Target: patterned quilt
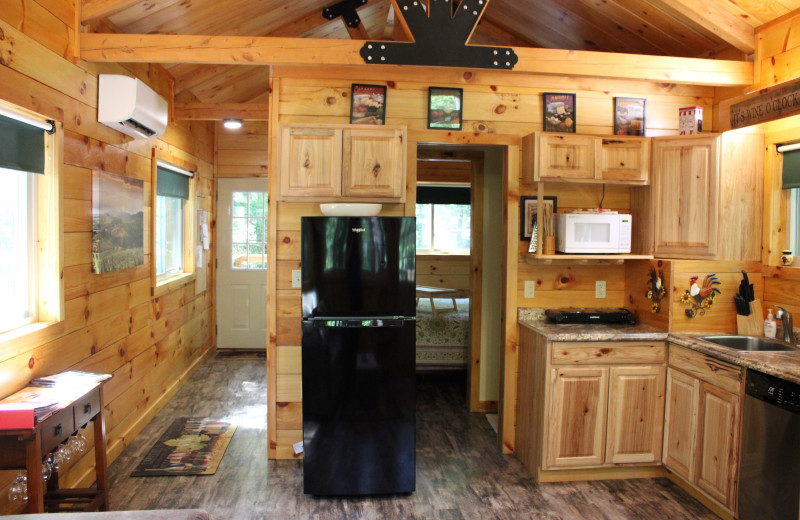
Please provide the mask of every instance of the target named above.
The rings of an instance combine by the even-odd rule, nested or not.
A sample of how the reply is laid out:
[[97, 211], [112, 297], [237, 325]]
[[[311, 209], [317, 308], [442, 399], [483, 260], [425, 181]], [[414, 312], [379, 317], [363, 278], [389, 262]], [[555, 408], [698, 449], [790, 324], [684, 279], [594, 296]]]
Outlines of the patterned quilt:
[[447, 299], [436, 299], [437, 315], [432, 315], [429, 300], [421, 298], [417, 306], [416, 337], [416, 363], [418, 369], [465, 368], [469, 362], [469, 298], [456, 299], [458, 311], [447, 311], [452, 305], [451, 299]]

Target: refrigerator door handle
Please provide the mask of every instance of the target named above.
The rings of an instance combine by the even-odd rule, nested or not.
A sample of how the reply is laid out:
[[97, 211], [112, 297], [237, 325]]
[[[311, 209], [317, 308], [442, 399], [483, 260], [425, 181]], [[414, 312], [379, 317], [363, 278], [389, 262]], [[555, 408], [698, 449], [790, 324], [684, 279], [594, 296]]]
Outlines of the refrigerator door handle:
[[392, 317], [346, 318], [332, 317], [330, 318], [314, 318], [310, 320], [315, 327], [330, 328], [359, 328], [382, 327], [402, 327], [406, 321], [413, 320], [416, 318]]

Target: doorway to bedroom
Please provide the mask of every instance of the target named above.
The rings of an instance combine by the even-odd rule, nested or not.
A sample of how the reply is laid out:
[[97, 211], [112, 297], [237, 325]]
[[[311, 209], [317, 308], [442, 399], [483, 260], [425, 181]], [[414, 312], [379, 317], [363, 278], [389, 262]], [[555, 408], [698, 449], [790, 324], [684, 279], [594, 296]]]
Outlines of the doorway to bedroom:
[[502, 173], [504, 169], [502, 147], [479, 147], [463, 145], [421, 144], [417, 146], [416, 179], [417, 255], [417, 371], [420, 378], [442, 377], [463, 382], [467, 406], [471, 412], [491, 412], [497, 410], [500, 382], [500, 349], [501, 345], [503, 201]]

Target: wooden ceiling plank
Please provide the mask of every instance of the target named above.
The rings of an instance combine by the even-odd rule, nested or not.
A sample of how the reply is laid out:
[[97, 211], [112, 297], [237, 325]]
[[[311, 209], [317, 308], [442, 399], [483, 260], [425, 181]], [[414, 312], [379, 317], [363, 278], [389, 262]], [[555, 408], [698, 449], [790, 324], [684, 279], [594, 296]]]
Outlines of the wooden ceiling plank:
[[[758, 27], [791, 11], [784, 6], [774, 0], [725, 0], [721, 5], [731, 13], [745, 21], [750, 25], [754, 27]], [[795, 8], [800, 7], [800, 2]]]
[[141, 0], [76, 0], [82, 2], [81, 9], [81, 20], [83, 24], [97, 19], [109, 17], [141, 2]]
[[[290, 38], [168, 35], [83, 34], [81, 48], [81, 58], [91, 62], [200, 63], [250, 65], [365, 65], [359, 53], [362, 43], [355, 41]], [[544, 49], [516, 48], [519, 62], [512, 72], [643, 79], [673, 83], [694, 83], [700, 85], [747, 85], [753, 83], [753, 63], [740, 62], [597, 52]]]
[[722, 7], [719, 3], [709, 0], [704, 1], [692, 0], [647, 0], [654, 6], [668, 13], [685, 24], [703, 31], [710, 31], [723, 40], [744, 52], [751, 53], [755, 51], [755, 32], [754, 28]]
[[658, 27], [662, 32], [679, 41], [687, 48], [700, 50], [712, 48], [725, 42], [716, 35], [704, 29], [699, 31], [688, 25], [682, 23], [676, 18], [652, 5], [648, 0], [612, 0], [624, 9], [628, 10], [647, 23], [654, 27]]
[[604, 3], [602, 8], [596, 8], [587, 12], [579, 0], [558, 0], [557, 4], [551, 1], [540, 2], [539, 15], [543, 11], [550, 13], [551, 17], [557, 19], [561, 30], [574, 32], [593, 42], [596, 50], [620, 52], [628, 52], [633, 49], [642, 54], [665, 54], [663, 49], [652, 44], [635, 32], [620, 30], [618, 24], [610, 20], [606, 15], [607, 7]]
[[174, 110], [174, 118], [178, 120], [220, 120], [228, 118], [236, 118], [246, 120], [268, 120], [269, 104], [239, 103], [175, 103]]
[[543, 47], [537, 41], [528, 39], [527, 37], [511, 31], [496, 24], [485, 15], [481, 20], [475, 32], [469, 43], [477, 44], [478, 36], [482, 35], [488, 38], [491, 43], [484, 43], [490, 45], [501, 45], [517, 47]]
[[568, 49], [591, 50], [589, 46], [577, 34], [567, 34], [558, 31], [549, 25], [546, 20], [537, 17], [530, 18], [529, 13], [520, 11], [517, 4], [511, 5], [507, 8], [504, 3], [502, 8], [497, 9], [498, 5], [492, 4], [495, 8], [486, 12], [483, 19], [487, 19], [492, 23], [522, 38], [533, 39], [542, 48]]

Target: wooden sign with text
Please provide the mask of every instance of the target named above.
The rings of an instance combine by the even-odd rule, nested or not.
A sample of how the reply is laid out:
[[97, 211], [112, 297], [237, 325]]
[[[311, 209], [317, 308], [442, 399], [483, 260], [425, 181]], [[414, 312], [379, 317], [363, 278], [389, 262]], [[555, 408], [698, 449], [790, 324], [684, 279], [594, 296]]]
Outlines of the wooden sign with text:
[[730, 105], [730, 128], [735, 129], [786, 117], [800, 113], [800, 81], [793, 82], [764, 89], [747, 96], [742, 100]]

